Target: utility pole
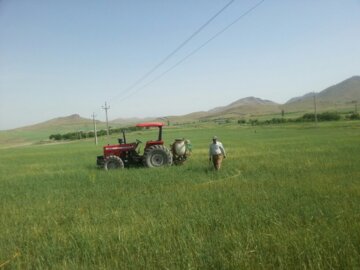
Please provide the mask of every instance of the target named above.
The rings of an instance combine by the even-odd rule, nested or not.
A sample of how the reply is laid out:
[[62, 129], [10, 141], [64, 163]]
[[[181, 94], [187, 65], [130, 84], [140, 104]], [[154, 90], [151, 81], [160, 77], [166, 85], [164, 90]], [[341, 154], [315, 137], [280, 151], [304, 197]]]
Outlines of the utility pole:
[[167, 121], [167, 125], [170, 126], [170, 120], [166, 117], [160, 117], [162, 118], [158, 118], [166, 121]]
[[94, 113], [92, 114], [94, 129], [95, 144], [96, 145], [98, 145], [97, 132], [96, 123], [95, 119], [96, 115]]
[[317, 115], [316, 100], [316, 94], [314, 91], [314, 97], [313, 95], [314, 101], [314, 111], [315, 125], [317, 125]]
[[110, 109], [110, 105], [109, 107], [105, 101], [105, 106], [102, 106], [102, 109], [104, 109], [106, 114], [106, 118], [107, 134], [108, 139], [109, 137], [109, 132], [108, 117], [108, 112], [106, 112]]

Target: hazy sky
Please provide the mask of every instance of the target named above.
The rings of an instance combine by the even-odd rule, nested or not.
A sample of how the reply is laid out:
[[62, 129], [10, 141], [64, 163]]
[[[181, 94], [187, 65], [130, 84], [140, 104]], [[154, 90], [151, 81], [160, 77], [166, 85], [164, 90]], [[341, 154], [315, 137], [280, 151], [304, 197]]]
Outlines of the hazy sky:
[[101, 107], [106, 100], [110, 106], [109, 118], [175, 115], [210, 109], [249, 96], [254, 96], [282, 103], [293, 97], [312, 91], [319, 91], [354, 75], [360, 75], [360, 0], [267, 0], [252, 12], [163, 77], [144, 88], [140, 88], [179, 61], [241, 15], [260, 0], [237, 0], [163, 65], [135, 88], [126, 92], [128, 88], [169, 54], [226, 4], [230, 0], [119, 0], [115, 1], [65, 0], [58, 1], [38, 0], [0, 0], [0, 130], [22, 126], [76, 113], [89, 118], [94, 111], [100, 121], [106, 119]]

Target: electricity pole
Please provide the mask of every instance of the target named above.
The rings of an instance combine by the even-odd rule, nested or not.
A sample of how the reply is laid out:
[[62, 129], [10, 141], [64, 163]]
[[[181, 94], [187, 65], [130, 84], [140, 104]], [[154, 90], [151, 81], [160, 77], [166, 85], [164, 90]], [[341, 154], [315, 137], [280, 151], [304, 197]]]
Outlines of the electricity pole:
[[170, 120], [166, 117], [160, 117], [162, 118], [158, 118], [166, 121], [167, 121], [167, 125], [170, 126]]
[[317, 115], [316, 100], [316, 94], [314, 91], [314, 97], [313, 95], [314, 101], [314, 111], [315, 125], [317, 125]]
[[109, 132], [108, 117], [108, 110], [110, 109], [110, 105], [109, 107], [105, 101], [105, 106], [102, 106], [102, 109], [104, 109], [106, 114], [106, 118], [107, 134], [108, 139], [109, 137]]
[[96, 145], [98, 144], [97, 133], [96, 123], [95, 119], [96, 115], [94, 113], [92, 114], [94, 129], [95, 144]]

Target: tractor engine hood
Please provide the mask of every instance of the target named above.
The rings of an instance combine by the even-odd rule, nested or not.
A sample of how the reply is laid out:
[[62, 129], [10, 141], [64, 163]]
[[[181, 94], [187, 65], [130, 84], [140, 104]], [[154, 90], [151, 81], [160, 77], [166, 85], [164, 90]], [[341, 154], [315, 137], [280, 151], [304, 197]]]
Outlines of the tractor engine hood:
[[103, 152], [105, 157], [112, 155], [120, 156], [120, 153], [126, 151], [134, 150], [136, 146], [136, 143], [133, 143], [129, 144], [121, 144], [111, 145], [107, 145], [103, 147]]

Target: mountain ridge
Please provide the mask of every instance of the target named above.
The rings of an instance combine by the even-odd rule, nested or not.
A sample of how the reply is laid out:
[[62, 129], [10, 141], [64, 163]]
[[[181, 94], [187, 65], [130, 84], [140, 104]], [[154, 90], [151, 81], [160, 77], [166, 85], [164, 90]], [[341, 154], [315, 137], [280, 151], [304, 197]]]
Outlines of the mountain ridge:
[[356, 101], [360, 101], [360, 76], [353, 76], [349, 78], [331, 86], [317, 93], [313, 92], [308, 93], [302, 96], [293, 98], [289, 100], [282, 106], [285, 111], [307, 111], [313, 109], [315, 100], [319, 110], [339, 110], [348, 107], [351, 102]]
[[[313, 101], [314, 93], [310, 92], [301, 96], [292, 98], [283, 104], [280, 104], [273, 101], [252, 96], [241, 98], [227, 105], [216, 107], [207, 111], [202, 111], [192, 112], [185, 115], [152, 117], [142, 118], [137, 117], [127, 118], [116, 118], [108, 122], [112, 125], [130, 125], [139, 122], [159, 120], [160, 119], [164, 121], [168, 119], [172, 121], [201, 120], [212, 119], [220, 117], [241, 117], [265, 114], [277, 113], [284, 109], [286, 112], [299, 111], [307, 111], [313, 108]], [[360, 100], [360, 76], [353, 76], [337, 84], [331, 86], [317, 93], [316, 94], [316, 99], [319, 105], [319, 109], [339, 108], [346, 105], [353, 100]], [[13, 129], [11, 130], [22, 131], [43, 130], [45, 129], [56, 130], [56, 128], [62, 126], [61, 130], [71, 130], [75, 128], [89, 128], [94, 124], [92, 119], [82, 117], [78, 114], [70, 114], [72, 115], [55, 118], [39, 123]], [[106, 124], [98, 120], [95, 122], [101, 126]]]
[[241, 106], [253, 105], [257, 104], [258, 105], [278, 105], [277, 103], [272, 101], [259, 98], [252, 96], [248, 96], [250, 97], [241, 98], [225, 106], [223, 106], [217, 107], [208, 111], [208, 112], [212, 113], [215, 112], [219, 112], [229, 110], [229, 109]]
[[[42, 122], [32, 125], [30, 125], [13, 129], [14, 130], [25, 130], [42, 129], [51, 127], [64, 126], [74, 126], [86, 124], [92, 124], [94, 120], [82, 117], [78, 114], [72, 114], [68, 116], [57, 117], [43, 122]], [[101, 121], [97, 121], [98, 124]]]

